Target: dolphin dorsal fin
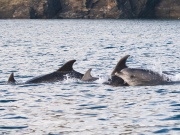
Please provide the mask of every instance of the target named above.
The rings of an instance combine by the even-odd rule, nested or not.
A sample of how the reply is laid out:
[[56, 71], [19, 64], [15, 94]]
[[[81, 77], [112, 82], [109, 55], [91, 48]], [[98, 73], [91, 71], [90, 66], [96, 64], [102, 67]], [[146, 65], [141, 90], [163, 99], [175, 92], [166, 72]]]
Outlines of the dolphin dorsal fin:
[[125, 68], [127, 68], [126, 63], [127, 58], [131, 55], [127, 55], [125, 56], [119, 60], [119, 61], [115, 67], [111, 74], [111, 76], [116, 74], [115, 73], [120, 71]]
[[9, 75], [8, 83], [15, 83], [16, 81], [14, 78], [14, 73], [11, 73], [10, 77]]
[[61, 72], [66, 71], [72, 71], [73, 69], [73, 65], [76, 60], [71, 60], [67, 62], [63, 65], [63, 66], [58, 69], [57, 71], [63, 71]]
[[91, 68], [89, 69], [88, 69], [84, 75], [81, 80], [84, 81], [88, 81], [93, 79], [92, 74], [91, 76], [91, 72], [92, 68]]

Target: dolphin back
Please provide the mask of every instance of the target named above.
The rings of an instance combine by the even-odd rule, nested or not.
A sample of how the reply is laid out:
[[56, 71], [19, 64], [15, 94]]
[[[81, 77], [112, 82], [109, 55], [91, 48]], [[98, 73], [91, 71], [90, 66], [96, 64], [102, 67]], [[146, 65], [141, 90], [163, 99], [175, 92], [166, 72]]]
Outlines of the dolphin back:
[[91, 71], [92, 69], [90, 67], [90, 69], [86, 71], [86, 72], [82, 78], [81, 80], [84, 81], [94, 81], [98, 79], [99, 78], [93, 77], [92, 78]]
[[16, 83], [16, 80], [14, 78], [14, 73], [11, 73], [8, 79], [7, 83], [14, 84]]
[[67, 62], [63, 65], [63, 66], [58, 69], [57, 71], [62, 72], [72, 71], [73, 69], [73, 65], [76, 60], [71, 60]]
[[115, 75], [116, 72], [120, 72], [122, 69], [127, 68], [126, 63], [127, 60], [130, 55], [127, 55], [125, 56], [119, 60], [111, 74], [112, 75], [110, 76]]
[[127, 56], [122, 57], [118, 62], [113, 70], [111, 74], [111, 78], [109, 79], [108, 84], [114, 86], [127, 86], [127, 85], [122, 78], [116, 76], [115, 74], [116, 72], [120, 72], [122, 69], [127, 68], [126, 63], [127, 60], [130, 55], [125, 55]]

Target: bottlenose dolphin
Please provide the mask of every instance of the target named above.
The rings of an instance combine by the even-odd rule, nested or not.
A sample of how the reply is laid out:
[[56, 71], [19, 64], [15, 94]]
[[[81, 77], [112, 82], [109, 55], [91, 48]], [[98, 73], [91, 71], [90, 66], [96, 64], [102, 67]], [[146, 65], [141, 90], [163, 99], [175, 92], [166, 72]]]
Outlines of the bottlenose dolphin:
[[120, 72], [122, 69], [127, 68], [126, 63], [127, 60], [130, 55], [127, 55], [123, 57], [119, 60], [111, 74], [111, 78], [109, 80], [108, 84], [114, 86], [127, 86], [127, 85], [121, 77], [117, 77], [115, 74], [116, 72]]
[[10, 73], [12, 74], [10, 75], [7, 82], [13, 84], [17, 83], [16, 82], [16, 80], [14, 78], [14, 73]]
[[[25, 82], [25, 84], [36, 83], [40, 83], [53, 82], [62, 81], [68, 77], [71, 78], [81, 79], [83, 76], [84, 75], [78, 72], [73, 69], [73, 65], [76, 60], [71, 60], [66, 63], [56, 71], [45, 75], [38, 76], [29, 80]], [[16, 83], [16, 80], [14, 78], [14, 74], [12, 73], [9, 78], [8, 81], [8, 83]]]
[[[122, 78], [116, 76], [115, 73], [120, 71], [125, 68], [127, 68], [126, 63], [127, 58], [131, 55], [127, 55], [125, 56], [119, 60], [112, 72], [111, 75], [111, 76], [108, 81], [109, 82], [105, 82], [102, 84], [105, 84], [115, 86], [125, 86], [127, 85]], [[100, 78], [92, 77], [91, 72], [92, 69], [90, 68], [84, 75], [81, 80], [84, 81], [93, 82], [91, 81], [95, 81]]]
[[128, 85], [133, 86], [146, 86], [161, 85], [166, 84], [170, 82], [171, 82], [170, 78], [167, 77], [167, 76], [159, 74], [159, 73], [149, 70], [144, 69], [128, 68], [124, 68], [126, 69], [122, 69], [120, 72], [116, 72], [115, 75], [123, 79]]
[[94, 77], [93, 78], [91, 74], [92, 68], [90, 68], [90, 69], [86, 71], [86, 72], [82, 78], [81, 80], [84, 81], [90, 82], [98, 80], [98, 78]]

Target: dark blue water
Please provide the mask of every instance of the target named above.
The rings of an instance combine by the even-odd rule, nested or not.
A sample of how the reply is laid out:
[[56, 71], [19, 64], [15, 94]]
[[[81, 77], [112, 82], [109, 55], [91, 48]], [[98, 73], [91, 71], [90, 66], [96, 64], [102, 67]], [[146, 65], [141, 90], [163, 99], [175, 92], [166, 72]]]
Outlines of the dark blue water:
[[[0, 20], [0, 103], [0, 134], [69, 134], [104, 134], [136, 134], [140, 135], [147, 134], [180, 134], [180, 84], [173, 85], [129, 87], [114, 87], [102, 84], [111, 73], [118, 60], [125, 55], [131, 55], [127, 63], [129, 67], [152, 69], [160, 72], [165, 71], [174, 80], [180, 80], [180, 21], [120, 20]], [[6, 83], [10, 73], [14, 72], [16, 80], [21, 83], [36, 76], [52, 72], [58, 69], [62, 64], [71, 59], [76, 59], [77, 61], [74, 65], [75, 70], [83, 73], [90, 68], [92, 68], [92, 75], [96, 77], [100, 76], [100, 79], [92, 83], [86, 83], [72, 79], [68, 79], [62, 82], [42, 84], [35, 84], [7, 85]]]

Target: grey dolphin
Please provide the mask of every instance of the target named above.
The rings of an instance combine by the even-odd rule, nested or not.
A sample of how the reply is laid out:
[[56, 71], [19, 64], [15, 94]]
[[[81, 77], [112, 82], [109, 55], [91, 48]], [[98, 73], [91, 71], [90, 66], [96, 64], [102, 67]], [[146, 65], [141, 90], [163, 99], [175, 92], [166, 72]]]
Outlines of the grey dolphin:
[[14, 78], [14, 73], [11, 73], [8, 79], [7, 83], [15, 84], [16, 82], [16, 80]]
[[[71, 78], [81, 79], [83, 76], [84, 75], [78, 72], [73, 69], [73, 65], [76, 60], [71, 60], [66, 63], [56, 71], [45, 75], [38, 76], [29, 80], [25, 82], [25, 84], [34, 83], [40, 83], [53, 82], [62, 81], [67, 78], [67, 76]], [[16, 83], [16, 80], [14, 78], [14, 74], [12, 73], [9, 78], [8, 81], [8, 83]]]
[[[128, 85], [124, 82], [124, 80], [119, 77], [116, 76], [115, 73], [120, 71], [125, 68], [127, 68], [126, 63], [127, 58], [131, 55], [127, 55], [125, 56], [119, 60], [112, 72], [111, 74], [111, 78], [109, 78], [108, 82], [104, 82], [103, 84], [105, 84], [115, 86], [124, 86]], [[91, 82], [96, 80], [100, 78], [92, 77], [91, 74], [91, 69], [92, 71], [91, 67], [84, 75], [81, 80], [84, 81], [91, 81]]]
[[90, 68], [90, 69], [86, 71], [86, 72], [82, 78], [81, 80], [84, 81], [88, 81], [89, 82], [98, 80], [98, 78], [94, 77], [93, 78], [91, 74], [92, 68]]
[[126, 63], [127, 60], [130, 55], [127, 55], [123, 57], [119, 60], [111, 74], [111, 78], [109, 80], [108, 84], [114, 86], [127, 86], [127, 85], [121, 77], [117, 77], [115, 74], [116, 72], [120, 72], [122, 69], [127, 68]]
[[161, 85], [166, 84], [171, 81], [167, 76], [159, 74], [159, 73], [144, 69], [128, 68], [124, 68], [126, 69], [122, 69], [120, 72], [116, 72], [115, 75], [123, 79], [128, 85], [133, 86], [146, 86]]

